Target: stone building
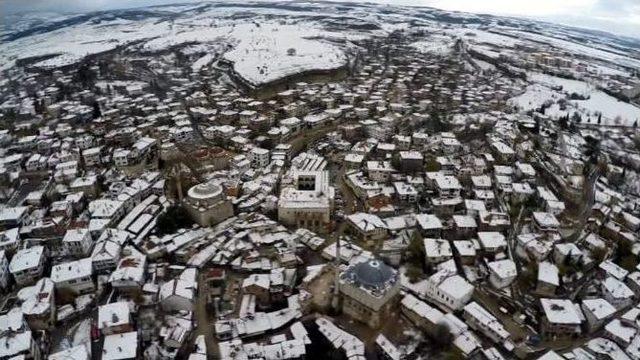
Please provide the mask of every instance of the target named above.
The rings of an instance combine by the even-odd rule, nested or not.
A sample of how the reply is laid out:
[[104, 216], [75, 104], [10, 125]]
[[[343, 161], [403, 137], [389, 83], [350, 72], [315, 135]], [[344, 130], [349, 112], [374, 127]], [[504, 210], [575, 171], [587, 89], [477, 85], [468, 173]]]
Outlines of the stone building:
[[393, 298], [400, 292], [400, 281], [398, 272], [379, 260], [369, 260], [349, 266], [339, 277], [339, 288], [342, 299], [342, 311], [357, 320], [365, 323], [371, 327], [375, 328], [379, 326], [381, 320], [388, 311], [393, 303]]
[[196, 222], [202, 226], [209, 226], [217, 224], [234, 215], [233, 207], [230, 201], [227, 200], [222, 187], [213, 183], [201, 183], [190, 188], [186, 197], [183, 202], [184, 207], [194, 220]]
[[278, 217], [281, 222], [287, 225], [306, 228], [313, 231], [323, 233], [327, 232], [330, 221], [335, 191], [333, 187], [329, 185], [329, 173], [326, 171], [293, 171], [290, 175], [291, 183], [283, 186], [278, 203]]

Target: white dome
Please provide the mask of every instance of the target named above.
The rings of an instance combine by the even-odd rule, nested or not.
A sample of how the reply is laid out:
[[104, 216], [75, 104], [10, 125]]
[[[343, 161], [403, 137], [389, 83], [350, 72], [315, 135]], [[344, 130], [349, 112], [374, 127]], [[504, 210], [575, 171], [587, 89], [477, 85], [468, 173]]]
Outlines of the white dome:
[[222, 187], [213, 183], [203, 183], [194, 186], [189, 189], [188, 194], [189, 197], [195, 200], [204, 200], [213, 198], [218, 197], [222, 194]]

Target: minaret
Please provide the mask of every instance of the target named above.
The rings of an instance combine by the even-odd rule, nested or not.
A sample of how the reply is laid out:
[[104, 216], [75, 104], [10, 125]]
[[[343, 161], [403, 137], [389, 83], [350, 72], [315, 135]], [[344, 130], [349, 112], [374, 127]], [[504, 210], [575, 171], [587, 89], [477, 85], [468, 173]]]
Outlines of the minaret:
[[174, 176], [176, 183], [176, 190], [178, 198], [179, 203], [182, 203], [183, 199], [182, 185], [181, 178], [181, 173], [182, 173], [180, 164], [178, 165], [173, 167]]
[[563, 178], [566, 177], [567, 173], [567, 167], [566, 154], [568, 154], [567, 147], [564, 136], [564, 132], [561, 132], [561, 133], [558, 138], [559, 142], [559, 147], [561, 152], [560, 156], [560, 160], [561, 174]]
[[339, 280], [340, 270], [339, 272], [341, 262], [340, 257], [340, 240], [341, 236], [338, 234], [336, 242], [336, 256], [334, 262], [335, 273], [334, 284], [334, 293], [331, 305], [334, 311], [339, 312], [340, 308], [340, 301], [339, 296], [340, 298], [339, 285]]

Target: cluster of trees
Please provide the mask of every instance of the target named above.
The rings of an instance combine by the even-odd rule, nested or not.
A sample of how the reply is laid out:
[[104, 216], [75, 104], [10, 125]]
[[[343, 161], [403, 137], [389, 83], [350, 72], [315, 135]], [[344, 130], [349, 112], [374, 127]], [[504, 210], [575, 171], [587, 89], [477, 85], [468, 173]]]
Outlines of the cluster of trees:
[[585, 154], [589, 159], [591, 164], [597, 164], [600, 152], [600, 140], [597, 139], [591, 136], [587, 136], [584, 138], [586, 142], [586, 149]]
[[36, 114], [42, 114], [46, 111], [46, 107], [44, 103], [44, 100], [40, 99], [36, 96], [33, 100], [34, 109]]
[[436, 133], [450, 131], [451, 127], [447, 121], [443, 120], [443, 116], [437, 111], [433, 111], [430, 115], [430, 119], [426, 125], [427, 130], [431, 133]]
[[525, 266], [522, 267], [521, 271], [516, 280], [519, 287], [522, 291], [528, 291], [532, 289], [536, 286], [537, 282], [538, 270], [538, 264], [534, 262], [530, 262]]
[[536, 109], [537, 112], [544, 115], [546, 113], [546, 109], [550, 108], [553, 104], [553, 102], [551, 101], [547, 101], [541, 105], [540, 108]]
[[425, 160], [425, 171], [430, 172], [436, 172], [440, 171], [441, 167], [441, 164], [437, 162], [436, 158], [433, 156], [428, 156]]
[[587, 100], [591, 97], [589, 95], [585, 95], [579, 94], [575, 92], [574, 92], [570, 94], [569, 98], [572, 100]]
[[92, 118], [95, 119], [100, 118], [102, 114], [101, 113], [100, 107], [98, 103], [99, 102], [94, 101], [93, 105]]
[[423, 277], [426, 264], [426, 256], [422, 237], [416, 230], [413, 235], [405, 254], [407, 268], [406, 275], [413, 284], [418, 281]]
[[83, 63], [78, 69], [74, 77], [74, 82], [81, 84], [85, 88], [89, 88], [93, 87], [97, 78], [97, 73], [93, 70], [91, 68], [88, 63]]
[[178, 205], [173, 205], [164, 213], [159, 216], [157, 220], [157, 234], [160, 236], [168, 234], [174, 233], [180, 229], [186, 228], [190, 228], [194, 223], [189, 215], [184, 208]]
[[616, 259], [616, 263], [625, 269], [631, 272], [635, 271], [637, 265], [639, 261], [637, 256], [632, 252], [632, 248], [631, 244], [627, 241], [621, 241], [617, 243]]
[[577, 132], [577, 128], [576, 124], [582, 122], [582, 117], [579, 113], [575, 112], [570, 116], [568, 112], [566, 115], [561, 117], [558, 119], [558, 123], [561, 129], [566, 130], [573, 132]]
[[515, 221], [520, 213], [521, 209], [523, 209], [523, 217], [538, 207], [537, 199], [534, 197], [529, 197], [527, 200], [519, 202], [515, 201], [511, 201], [509, 205], [509, 214], [512, 220]]

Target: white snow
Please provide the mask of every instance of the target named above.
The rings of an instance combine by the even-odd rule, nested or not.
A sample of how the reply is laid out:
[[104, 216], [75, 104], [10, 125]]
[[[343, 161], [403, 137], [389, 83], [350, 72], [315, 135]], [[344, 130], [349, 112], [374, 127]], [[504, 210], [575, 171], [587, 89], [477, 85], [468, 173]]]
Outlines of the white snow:
[[91, 320], [89, 319], [85, 319], [77, 324], [73, 330], [73, 340], [72, 342], [73, 346], [84, 344], [90, 342]]
[[312, 40], [308, 37], [319, 36], [323, 33], [318, 30], [300, 24], [282, 26], [268, 23], [262, 25], [258, 28], [252, 24], [244, 24], [235, 28], [233, 34], [241, 38], [239, 43], [232, 51], [225, 53], [224, 58], [233, 62], [235, 71], [251, 84], [258, 84], [268, 82], [303, 71], [316, 69], [323, 70], [336, 69], [346, 64], [347, 58], [341, 50], [332, 44], [319, 40]]
[[577, 93], [583, 95], [587, 95], [591, 93], [595, 88], [595, 87], [582, 81], [567, 79], [562, 78], [540, 73], [528, 73], [527, 75], [528, 79], [534, 82], [550, 87], [562, 87], [562, 92], [570, 93]]
[[510, 99], [509, 102], [513, 105], [521, 108], [526, 111], [531, 109], [535, 109], [539, 108], [548, 101], [554, 102], [565, 97], [565, 96], [547, 87], [537, 84], [526, 86], [525, 92], [520, 95]]
[[192, 70], [197, 71], [204, 67], [208, 65], [214, 60], [215, 56], [215, 54], [207, 54], [201, 57], [192, 64]]
[[[297, 73], [310, 70], [327, 70], [336, 69], [346, 64], [347, 58], [339, 47], [328, 42], [326, 38], [344, 38], [349, 36], [325, 31], [310, 23], [304, 22], [285, 24], [270, 22], [264, 22], [259, 25], [253, 22], [245, 22], [225, 23], [221, 26], [194, 26], [193, 21], [187, 26], [175, 26], [172, 33], [145, 43], [144, 50], [154, 51], [181, 44], [193, 42], [222, 42], [234, 47], [222, 56], [232, 63], [236, 73], [252, 85], [267, 83]], [[210, 57], [200, 58], [192, 65], [195, 71], [210, 62]]]
[[12, 67], [17, 60], [54, 54], [59, 55], [39, 62], [35, 66], [46, 67], [58, 67], [72, 64], [80, 60], [87, 55], [113, 50], [118, 46], [133, 41], [161, 35], [166, 25], [155, 23], [157, 19], [147, 19], [135, 22], [120, 20], [115, 20], [111, 22], [104, 22], [98, 25], [91, 26], [84, 24], [66, 27], [51, 32], [24, 37], [14, 41], [0, 43], [0, 71]]
[[498, 47], [512, 47], [523, 42], [516, 38], [503, 35], [493, 32], [470, 28], [453, 28], [445, 31], [450, 35], [461, 38], [468, 42], [480, 44], [489, 44]]
[[[365, 33], [343, 32], [338, 33], [324, 30], [314, 21], [297, 19], [289, 20], [285, 23], [266, 20], [258, 22], [254, 19], [224, 19], [242, 8], [213, 8], [201, 13], [195, 13], [191, 16], [170, 20], [154, 16], [134, 21], [117, 18], [91, 21], [41, 34], [36, 34], [0, 44], [0, 70], [10, 69], [17, 60], [39, 57], [51, 56], [35, 63], [36, 67], [53, 68], [76, 63], [88, 55], [113, 50], [117, 47], [136, 41], [143, 41], [139, 46], [142, 51], [156, 52], [177, 45], [205, 44], [210, 53], [196, 60], [192, 68], [198, 70], [211, 62], [218, 51], [227, 50], [227, 46], [234, 47], [223, 56], [233, 63], [234, 70], [252, 85], [273, 81], [298, 72], [317, 69], [324, 70], [336, 69], [346, 64], [347, 59], [341, 48], [350, 45], [348, 41], [369, 36]], [[186, 11], [184, 5], [175, 8], [163, 7], [163, 11]], [[277, 11], [264, 9], [265, 13]], [[340, 40], [340, 46], [334, 40]]]
[[588, 56], [595, 59], [607, 61], [619, 65], [632, 66], [640, 69], [640, 60], [635, 59], [627, 56], [623, 56], [613, 52], [613, 48], [611, 51], [606, 51], [600, 48], [596, 48], [595, 46], [589, 46], [579, 43], [557, 38], [531, 32], [517, 31], [513, 31], [511, 32], [523, 38], [546, 43], [560, 49], [580, 55]]
[[449, 37], [440, 35], [433, 35], [428, 39], [412, 43], [409, 45], [422, 53], [437, 55], [445, 55], [450, 53], [453, 47], [453, 39]]
[[[597, 117], [597, 113], [602, 113], [602, 124], [615, 125], [630, 125], [640, 118], [640, 108], [634, 105], [620, 101], [598, 89], [593, 85], [583, 81], [567, 79], [539, 73], [528, 73], [528, 79], [534, 83], [528, 86], [524, 93], [509, 100], [510, 104], [517, 106], [524, 111], [540, 108], [541, 105], [548, 102], [555, 103], [562, 99], [567, 99], [567, 110], [560, 110], [559, 105], [554, 105], [547, 109], [546, 114], [553, 117], [562, 116], [576, 112], [580, 113], [584, 121], [590, 117], [594, 122]], [[569, 100], [567, 96], [572, 93], [576, 93], [590, 97], [586, 100]]]

